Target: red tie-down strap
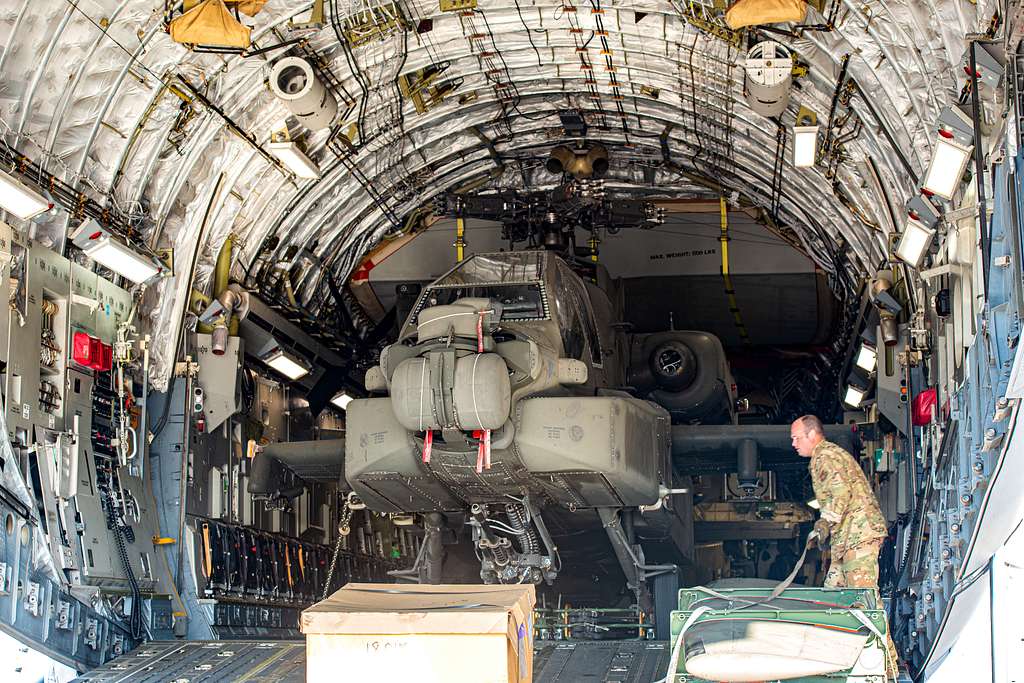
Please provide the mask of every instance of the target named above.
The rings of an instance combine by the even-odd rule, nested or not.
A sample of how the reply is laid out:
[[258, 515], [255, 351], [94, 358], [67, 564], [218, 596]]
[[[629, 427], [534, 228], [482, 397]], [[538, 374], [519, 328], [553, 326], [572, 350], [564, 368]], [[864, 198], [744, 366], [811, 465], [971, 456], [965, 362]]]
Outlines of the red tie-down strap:
[[422, 454], [422, 462], [426, 464], [430, 463], [433, 439], [433, 434], [432, 430], [426, 430], [424, 436], [424, 444]]
[[478, 318], [476, 331], [477, 333], [477, 353], [483, 353], [484, 349], [483, 324], [484, 317], [491, 311], [478, 311]]
[[473, 437], [479, 439], [476, 469], [476, 473], [480, 474], [485, 469], [489, 470], [491, 467], [491, 430], [474, 430]]

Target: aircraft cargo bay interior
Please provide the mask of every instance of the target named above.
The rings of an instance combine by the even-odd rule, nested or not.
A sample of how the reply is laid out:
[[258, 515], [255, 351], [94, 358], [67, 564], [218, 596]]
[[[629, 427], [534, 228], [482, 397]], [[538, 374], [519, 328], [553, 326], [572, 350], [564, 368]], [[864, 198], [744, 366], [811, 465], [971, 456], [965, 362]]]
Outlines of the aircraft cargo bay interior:
[[1021, 321], [1024, 304], [1024, 7], [1011, 0], [46, 0], [5, 0], [0, 7], [0, 299], [10, 303], [0, 319], [0, 674], [10, 681], [531, 681], [872, 683], [1017, 680], [1024, 667], [1024, 629], [1014, 611], [1024, 598], [1024, 436], [1015, 432], [1024, 385]]

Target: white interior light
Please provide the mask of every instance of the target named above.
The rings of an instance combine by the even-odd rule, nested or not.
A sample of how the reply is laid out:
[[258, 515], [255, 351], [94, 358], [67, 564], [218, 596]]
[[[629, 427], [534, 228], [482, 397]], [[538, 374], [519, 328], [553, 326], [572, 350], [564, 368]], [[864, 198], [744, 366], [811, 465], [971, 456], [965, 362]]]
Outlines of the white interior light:
[[331, 403], [340, 409], [345, 410], [350, 402], [353, 400], [353, 397], [343, 391], [337, 394], [331, 399]]
[[794, 152], [793, 160], [794, 166], [802, 168], [813, 167], [815, 163], [816, 153], [816, 144], [819, 127], [816, 125], [812, 126], [800, 126], [794, 127]]
[[849, 406], [856, 408], [860, 406], [867, 391], [849, 384], [844, 399], [844, 403]]
[[309, 370], [294, 358], [288, 355], [282, 349], [278, 349], [263, 359], [267, 365], [276, 371], [294, 381], [300, 379], [309, 374]]
[[957, 188], [972, 154], [973, 146], [964, 146], [952, 139], [946, 137], [940, 133], [934, 152], [925, 177], [923, 188], [937, 196], [950, 200]]
[[152, 260], [136, 253], [125, 245], [113, 239], [109, 235], [103, 234], [94, 239], [90, 240], [82, 246], [84, 253], [99, 264], [137, 284], [150, 280], [160, 272], [160, 267]]
[[932, 241], [935, 231], [927, 227], [918, 220], [910, 218], [900, 238], [896, 251], [896, 256], [915, 268], [919, 267]]
[[269, 146], [270, 152], [276, 157], [297, 176], [302, 178], [313, 179], [320, 177], [320, 171], [317, 165], [305, 154], [299, 148], [295, 142], [271, 142]]
[[856, 366], [870, 373], [875, 370], [877, 359], [877, 353], [875, 349], [866, 344], [862, 344], [858, 353], [856, 361]]
[[0, 171], [0, 207], [24, 220], [30, 219], [47, 211], [52, 208], [53, 204], [40, 194], [27, 186], [19, 180], [5, 172]]
[[808, 501], [807, 501], [806, 505], [811, 508], [816, 510], [820, 509], [820, 505], [817, 500], [818, 499], [812, 499]]

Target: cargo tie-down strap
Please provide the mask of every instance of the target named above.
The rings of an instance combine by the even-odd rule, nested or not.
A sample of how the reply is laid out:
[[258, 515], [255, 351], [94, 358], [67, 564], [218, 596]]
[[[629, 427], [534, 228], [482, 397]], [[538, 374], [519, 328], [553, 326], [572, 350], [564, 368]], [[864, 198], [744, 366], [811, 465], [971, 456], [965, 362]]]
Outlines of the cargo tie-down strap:
[[479, 439], [477, 460], [475, 472], [480, 475], [485, 469], [489, 470], [491, 467], [491, 430], [474, 430], [473, 437]]
[[790, 574], [781, 582], [776, 586], [768, 597], [759, 601], [749, 603], [735, 609], [742, 610], [757, 605], [769, 603], [779, 597], [792, 584], [805, 562], [807, 553], [810, 547], [812, 542], [818, 538], [818, 531], [812, 531], [808, 536], [803, 549], [802, 553]]
[[424, 444], [422, 454], [422, 462], [429, 465], [431, 458], [432, 447], [433, 441], [433, 430], [426, 430], [424, 436]]

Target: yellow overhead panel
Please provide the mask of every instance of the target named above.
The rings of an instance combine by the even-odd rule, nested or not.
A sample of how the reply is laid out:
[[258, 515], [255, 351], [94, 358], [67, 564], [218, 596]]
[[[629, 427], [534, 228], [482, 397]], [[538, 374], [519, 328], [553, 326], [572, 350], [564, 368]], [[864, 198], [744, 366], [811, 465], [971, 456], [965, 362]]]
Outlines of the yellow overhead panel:
[[440, 0], [439, 3], [440, 10], [444, 12], [450, 12], [472, 10], [477, 7], [477, 0]]
[[170, 36], [176, 43], [223, 47], [248, 48], [251, 44], [251, 29], [243, 25], [233, 17], [223, 0], [204, 0], [199, 4], [171, 21], [169, 27]]
[[735, 30], [749, 26], [790, 22], [803, 22], [807, 12], [807, 3], [803, 0], [738, 0], [729, 7], [725, 14], [726, 22], [731, 29]]
[[289, 21], [288, 28], [292, 30], [313, 29], [323, 28], [325, 21], [324, 0], [314, 0], [309, 17], [307, 21], [301, 22]]
[[271, 142], [287, 142], [291, 141], [290, 131], [288, 130], [287, 120], [282, 120], [273, 126], [270, 137]]
[[742, 40], [743, 36], [741, 32], [733, 30], [715, 20], [710, 19], [691, 4], [683, 8], [683, 16], [687, 22], [695, 27], [732, 45], [738, 48]]
[[422, 114], [441, 103], [446, 95], [456, 89], [463, 79], [433, 85], [438, 77], [449, 68], [450, 63], [446, 61], [436, 64], [432, 64], [426, 67], [400, 75], [398, 80], [399, 88], [403, 97], [412, 101], [417, 112]]
[[357, 139], [359, 135], [359, 131], [357, 123], [351, 123], [345, 130], [345, 135], [351, 144], [355, 144]]
[[660, 89], [649, 85], [641, 85], [640, 90], [641, 94], [645, 96], [649, 97], [653, 99], [658, 99], [660, 96]]

